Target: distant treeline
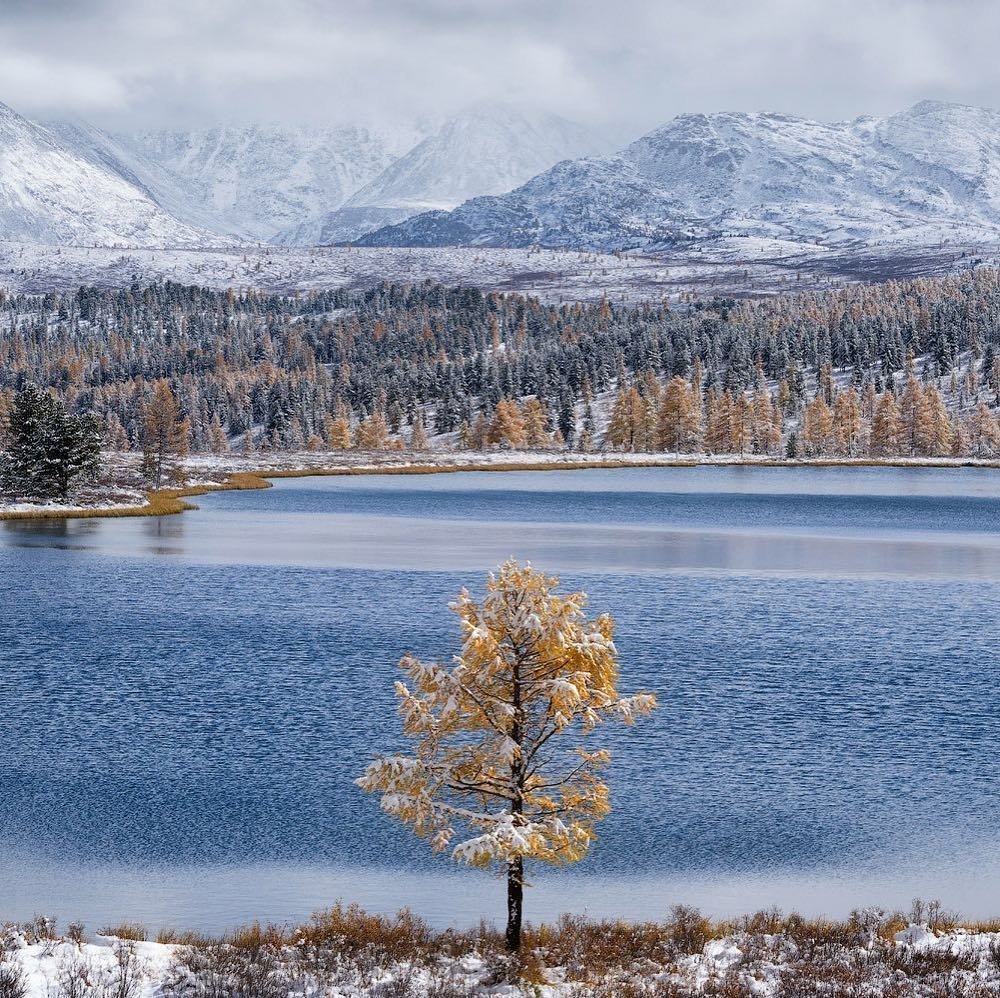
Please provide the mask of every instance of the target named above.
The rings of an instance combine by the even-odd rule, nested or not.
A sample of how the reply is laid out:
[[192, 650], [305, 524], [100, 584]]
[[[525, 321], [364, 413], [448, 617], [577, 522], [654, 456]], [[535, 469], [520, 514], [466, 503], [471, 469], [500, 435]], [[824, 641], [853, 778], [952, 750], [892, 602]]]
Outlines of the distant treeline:
[[335, 290], [298, 296], [213, 291], [169, 282], [111, 290], [82, 287], [73, 293], [0, 296], [0, 429], [17, 390], [32, 382], [49, 389], [74, 413], [94, 413], [103, 421], [105, 445], [117, 449], [148, 447], [149, 426], [163, 408], [176, 409], [178, 446], [199, 450], [426, 446], [427, 437], [472, 447], [548, 447], [866, 454], [998, 454], [1000, 431], [995, 415], [1000, 393], [1000, 273], [985, 268], [953, 277], [894, 282], [755, 300], [719, 299], [668, 305], [544, 304], [528, 297], [432, 284], [386, 284], [368, 291]]

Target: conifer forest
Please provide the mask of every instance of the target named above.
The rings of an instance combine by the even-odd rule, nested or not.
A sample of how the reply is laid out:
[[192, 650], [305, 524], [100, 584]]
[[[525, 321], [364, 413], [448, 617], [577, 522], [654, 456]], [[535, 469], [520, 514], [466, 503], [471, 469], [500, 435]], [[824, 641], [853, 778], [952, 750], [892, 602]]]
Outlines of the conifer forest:
[[107, 450], [140, 449], [166, 406], [177, 442], [195, 452], [408, 448], [553, 449], [801, 456], [994, 456], [1000, 452], [1000, 273], [982, 269], [958, 276], [876, 284], [753, 300], [689, 300], [678, 305], [544, 304], [530, 297], [431, 284], [386, 284], [368, 291], [335, 290], [296, 296], [219, 292], [167, 282], [110, 290], [82, 287], [73, 293], [0, 297], [0, 416], [11, 412], [18, 389], [33, 383], [51, 391], [71, 413], [99, 418]]

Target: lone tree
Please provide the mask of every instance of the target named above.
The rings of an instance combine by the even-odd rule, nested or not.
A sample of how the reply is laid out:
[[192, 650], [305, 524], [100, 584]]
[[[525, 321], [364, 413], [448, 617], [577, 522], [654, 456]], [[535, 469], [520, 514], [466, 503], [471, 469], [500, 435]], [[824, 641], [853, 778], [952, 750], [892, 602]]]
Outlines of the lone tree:
[[99, 470], [101, 429], [100, 420], [92, 414], [68, 414], [63, 403], [34, 384], [29, 384], [14, 397], [7, 420], [6, 433], [7, 453], [0, 456], [0, 488], [11, 494], [41, 499], [67, 499], [78, 481], [96, 476]]
[[[613, 640], [614, 621], [606, 614], [588, 622], [584, 614], [586, 594], [558, 592], [558, 580], [510, 559], [488, 578], [486, 596], [479, 605], [464, 588], [450, 608], [458, 615], [464, 641], [451, 669], [406, 655], [400, 662], [414, 688], [396, 682], [405, 732], [415, 743], [413, 755], [380, 756], [356, 782], [365, 791], [382, 793], [381, 808], [410, 826], [438, 852], [450, 848], [453, 859], [482, 869], [498, 864], [507, 876], [507, 948], [520, 949], [525, 859], [561, 864], [581, 860], [595, 837], [594, 824], [610, 811], [608, 788], [599, 775], [611, 757], [606, 750], [587, 751], [583, 737], [608, 718], [630, 722], [656, 707], [653, 694], [622, 696], [617, 692], [618, 656]], [[466, 833], [453, 845], [460, 828]]]
[[173, 476], [176, 472], [173, 461], [187, 455], [190, 448], [190, 424], [188, 420], [181, 418], [176, 398], [167, 380], [161, 379], [156, 382], [151, 395], [143, 410], [142, 427], [143, 469], [146, 476], [158, 487], [167, 474]]

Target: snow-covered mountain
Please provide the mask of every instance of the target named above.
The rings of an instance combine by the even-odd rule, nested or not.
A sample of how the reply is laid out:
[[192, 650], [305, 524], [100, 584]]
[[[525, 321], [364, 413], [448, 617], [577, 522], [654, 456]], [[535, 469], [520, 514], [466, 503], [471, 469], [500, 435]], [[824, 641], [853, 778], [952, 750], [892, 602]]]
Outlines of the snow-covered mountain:
[[431, 209], [450, 209], [475, 196], [505, 193], [556, 162], [604, 151], [608, 147], [589, 129], [555, 115], [528, 112], [506, 104], [477, 104], [456, 115], [352, 195], [341, 208], [286, 231], [275, 241], [287, 244], [327, 244], [348, 241], [380, 227]]
[[864, 118], [832, 125], [774, 113], [685, 114], [640, 138], [614, 156], [560, 163], [504, 195], [471, 199], [451, 212], [431, 211], [359, 239], [361, 245], [421, 245], [549, 246], [609, 250], [670, 245], [682, 240], [737, 235], [842, 247], [893, 240], [924, 245], [964, 235], [974, 238], [1000, 237], [1000, 112], [928, 101], [886, 119]]
[[189, 187], [191, 200], [187, 210], [213, 219], [216, 229], [263, 241], [343, 203], [357, 190], [378, 175], [404, 151], [411, 132], [381, 133], [361, 127], [316, 128], [275, 125], [253, 126], [225, 126], [193, 131], [152, 131], [121, 138], [123, 142], [178, 177]]
[[150, 246], [208, 245], [213, 239], [201, 230], [178, 219], [153, 196], [141, 177], [124, 162], [110, 163], [101, 155], [102, 141], [81, 131], [77, 134], [50, 129], [27, 120], [5, 105], [0, 103], [0, 240], [27, 243]]

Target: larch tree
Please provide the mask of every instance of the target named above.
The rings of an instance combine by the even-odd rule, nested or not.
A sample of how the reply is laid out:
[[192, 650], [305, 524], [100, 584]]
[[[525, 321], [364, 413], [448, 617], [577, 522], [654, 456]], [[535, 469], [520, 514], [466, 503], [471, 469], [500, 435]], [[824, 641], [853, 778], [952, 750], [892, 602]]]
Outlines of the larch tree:
[[902, 443], [903, 433], [901, 415], [892, 391], [885, 391], [878, 398], [871, 426], [870, 450], [873, 455], [884, 456], [899, 454]]
[[386, 449], [389, 443], [389, 427], [385, 416], [381, 410], [377, 409], [369, 417], [361, 421], [356, 431], [356, 444], [359, 449], [372, 451]]
[[838, 453], [852, 457], [858, 453], [861, 445], [864, 426], [861, 413], [861, 402], [853, 388], [849, 388], [837, 395], [833, 412], [833, 430], [836, 449]]
[[414, 419], [411, 435], [410, 444], [410, 449], [416, 451], [425, 451], [429, 449], [428, 438], [422, 416], [418, 413]]
[[181, 416], [176, 397], [167, 379], [160, 379], [155, 383], [151, 396], [144, 407], [142, 425], [143, 467], [146, 475], [159, 487], [165, 475], [173, 470], [173, 462], [187, 455], [190, 447], [190, 422]]
[[632, 386], [619, 391], [613, 406], [604, 440], [604, 446], [616, 450], [631, 451], [639, 451], [644, 449], [647, 411], [645, 401], [636, 388]]
[[525, 423], [520, 410], [516, 401], [509, 398], [501, 398], [497, 404], [487, 434], [487, 443], [511, 449], [519, 449], [525, 447], [527, 443], [527, 436]]
[[525, 431], [526, 446], [530, 449], [540, 449], [551, 445], [551, 438], [546, 429], [548, 415], [544, 403], [536, 397], [532, 397], [525, 400], [523, 406], [523, 419]]
[[372, 762], [357, 783], [365, 791], [381, 794], [381, 809], [410, 826], [437, 851], [450, 850], [452, 859], [479, 868], [499, 868], [507, 883], [507, 947], [514, 952], [520, 947], [526, 860], [560, 865], [581, 860], [595, 839], [595, 824], [610, 811], [609, 789], [600, 777], [611, 756], [605, 749], [588, 750], [586, 736], [605, 720], [616, 719], [629, 723], [655, 708], [655, 697], [647, 692], [625, 697], [618, 692], [618, 653], [613, 640], [614, 622], [609, 615], [585, 618], [586, 594], [559, 592], [557, 579], [510, 559], [488, 578], [485, 598], [478, 604], [464, 588], [450, 607], [458, 617], [464, 643], [450, 668], [407, 655], [399, 662], [409, 681], [395, 683], [405, 734], [414, 741], [414, 753], [383, 756]]
[[697, 393], [683, 377], [675, 376], [667, 385], [663, 393], [660, 405], [658, 431], [660, 446], [665, 450], [673, 452], [688, 452], [696, 450], [701, 431], [701, 413]]
[[827, 404], [822, 394], [818, 394], [807, 406], [804, 413], [802, 432], [802, 440], [809, 454], [820, 455], [828, 453], [832, 443], [834, 422], [833, 413]]
[[992, 456], [1000, 452], [1000, 425], [984, 402], [980, 401], [970, 419], [968, 432], [970, 450], [973, 455], [980, 458]]
[[350, 419], [346, 408], [343, 403], [339, 402], [333, 415], [327, 413], [324, 418], [324, 436], [328, 448], [332, 450], [343, 450], [350, 449], [352, 442]]

